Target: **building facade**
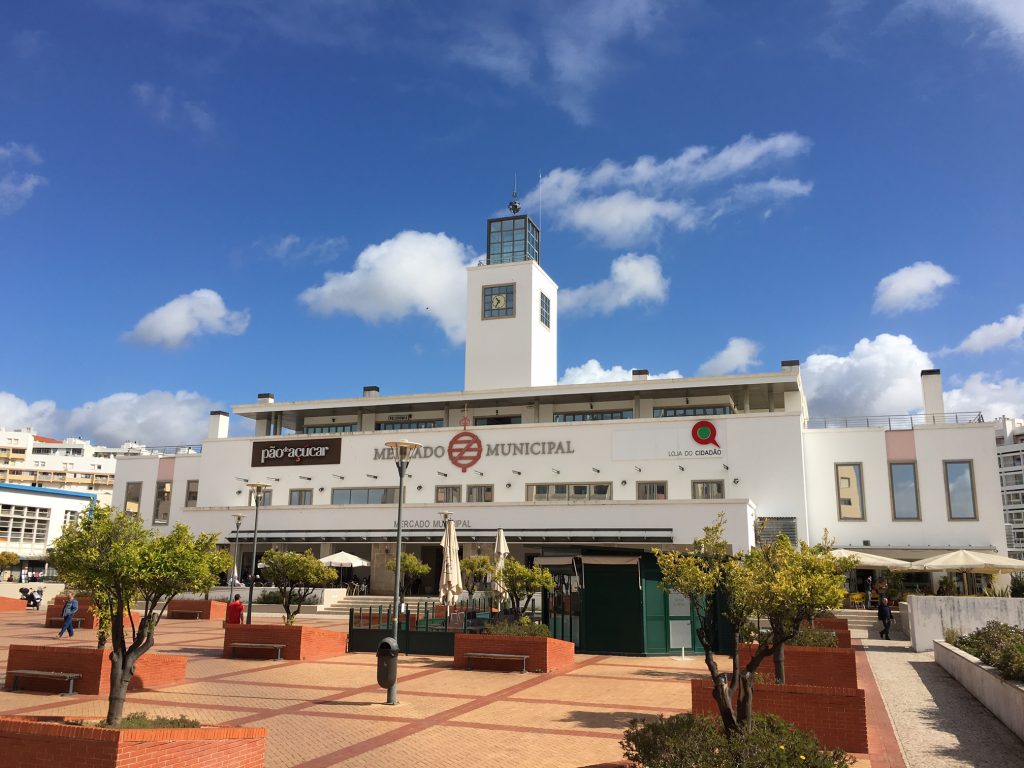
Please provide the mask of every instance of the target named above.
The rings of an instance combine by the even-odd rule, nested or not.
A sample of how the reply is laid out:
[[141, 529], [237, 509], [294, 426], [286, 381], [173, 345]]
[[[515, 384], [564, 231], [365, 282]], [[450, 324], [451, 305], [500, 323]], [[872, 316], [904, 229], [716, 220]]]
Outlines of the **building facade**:
[[1000, 417], [995, 420], [996, 434], [996, 446], [1004, 517], [1006, 528], [1007, 547], [1009, 556], [1018, 559], [1024, 559], [1024, 419], [1015, 419]]
[[12, 551], [21, 557], [21, 568], [22, 580], [27, 580], [30, 575], [44, 576], [48, 574], [47, 553], [49, 544], [59, 536], [65, 523], [72, 521], [98, 497], [94, 493], [0, 483], [0, 551]]
[[[637, 369], [628, 382], [557, 384], [557, 286], [540, 266], [540, 232], [526, 215], [489, 220], [487, 259], [469, 269], [464, 391], [393, 396], [368, 385], [359, 397], [281, 402], [268, 392], [234, 409], [235, 415], [254, 420], [255, 436], [231, 437], [226, 412], [211, 413], [209, 435], [198, 453], [173, 456], [123, 456], [117, 461], [113, 505], [137, 511], [156, 528], [182, 522], [240, 545], [240, 571], [251, 572], [254, 512], [248, 482], [268, 483], [259, 508], [258, 548], [312, 549], [319, 557], [343, 549], [370, 560], [370, 591], [387, 594], [392, 582], [385, 565], [394, 548], [398, 477], [387, 441], [405, 437], [423, 445], [412, 457], [405, 485], [404, 538], [432, 570], [421, 586], [429, 594], [440, 567], [441, 511], [453, 512], [464, 554], [490, 553], [497, 528], [502, 528], [516, 558], [551, 565], [572, 585], [616, 563], [641, 571], [641, 585], [652, 578], [650, 549], [686, 546], [721, 515], [733, 550], [749, 550], [761, 536], [781, 533], [814, 543], [828, 533], [843, 547], [915, 560], [961, 547], [1007, 552], [991, 424], [976, 414], [945, 414], [939, 371], [922, 371], [923, 415], [819, 420], [809, 419], [798, 360], [783, 361], [775, 372], [656, 380]], [[675, 649], [689, 642], [673, 629], [665, 647]], [[235, 514], [245, 514], [236, 537]]]

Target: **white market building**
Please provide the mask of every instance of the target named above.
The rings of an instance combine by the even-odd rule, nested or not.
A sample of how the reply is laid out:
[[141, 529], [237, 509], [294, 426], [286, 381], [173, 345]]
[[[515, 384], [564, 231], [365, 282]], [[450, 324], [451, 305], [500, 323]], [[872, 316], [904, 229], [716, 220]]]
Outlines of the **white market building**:
[[[388, 594], [392, 585], [384, 564], [394, 548], [397, 472], [385, 442], [402, 436], [425, 446], [410, 464], [405, 487], [404, 532], [412, 549], [438, 573], [442, 510], [454, 513], [464, 554], [490, 553], [497, 527], [503, 528], [515, 557], [586, 567], [586, 558], [617, 555], [634, 568], [651, 548], [688, 544], [721, 513], [725, 515], [727, 536], [737, 552], [755, 546], [759, 526], [816, 543], [827, 529], [842, 547], [914, 560], [962, 547], [1007, 553], [992, 426], [975, 414], [945, 414], [939, 371], [922, 371], [924, 415], [810, 420], [797, 361], [784, 361], [776, 372], [698, 378], [652, 379], [636, 370], [631, 381], [569, 385], [557, 384], [558, 287], [540, 265], [540, 232], [526, 215], [490, 220], [487, 259], [468, 269], [468, 310], [464, 392], [391, 395], [366, 386], [361, 397], [283, 403], [267, 393], [233, 411], [255, 422], [255, 437], [229, 437], [227, 413], [212, 412], [208, 437], [199, 449], [168, 456], [127, 456], [117, 460], [113, 505], [138, 510], [156, 528], [179, 522], [235, 540], [235, 513], [247, 513], [239, 538], [247, 551], [252, 543], [252, 500], [245, 481], [271, 484], [260, 508], [258, 548], [312, 549], [320, 557], [342, 549], [371, 560], [370, 591]], [[243, 550], [241, 569], [251, 569], [251, 555]]]

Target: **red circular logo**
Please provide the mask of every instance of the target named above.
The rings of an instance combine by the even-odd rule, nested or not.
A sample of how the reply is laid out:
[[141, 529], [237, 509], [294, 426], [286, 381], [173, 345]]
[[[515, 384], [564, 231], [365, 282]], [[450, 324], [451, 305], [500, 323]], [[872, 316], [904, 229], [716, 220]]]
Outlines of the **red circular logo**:
[[712, 445], [720, 447], [717, 441], [717, 431], [712, 422], [704, 420], [696, 422], [692, 429], [691, 434], [694, 441], [701, 445]]
[[465, 472], [479, 461], [483, 452], [483, 446], [478, 436], [471, 432], [464, 431], [455, 435], [449, 443], [447, 451], [451, 463]]

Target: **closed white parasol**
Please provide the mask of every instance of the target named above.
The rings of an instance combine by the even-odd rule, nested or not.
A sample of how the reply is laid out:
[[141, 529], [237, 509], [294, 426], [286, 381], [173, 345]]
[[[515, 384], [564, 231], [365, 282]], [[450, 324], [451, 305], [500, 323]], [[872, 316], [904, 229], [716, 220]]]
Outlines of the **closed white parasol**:
[[459, 547], [455, 527], [455, 523], [449, 512], [442, 513], [444, 521], [444, 533], [442, 541], [442, 549], [443, 557], [439, 583], [440, 602], [450, 606], [457, 602], [463, 590], [463, 586], [459, 555]]

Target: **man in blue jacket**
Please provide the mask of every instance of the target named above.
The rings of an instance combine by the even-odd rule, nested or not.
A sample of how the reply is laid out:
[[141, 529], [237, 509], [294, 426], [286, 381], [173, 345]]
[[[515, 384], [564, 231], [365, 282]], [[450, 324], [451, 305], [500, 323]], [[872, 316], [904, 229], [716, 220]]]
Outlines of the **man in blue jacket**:
[[73, 619], [78, 610], [79, 606], [78, 602], [75, 598], [75, 592], [69, 592], [67, 601], [64, 604], [62, 612], [63, 624], [60, 631], [57, 636], [58, 640], [67, 632], [70, 638], [74, 636]]
[[879, 606], [877, 615], [882, 624], [882, 629], [880, 632], [880, 638], [886, 640], [891, 640], [889, 633], [893, 618], [892, 612], [887, 598], [883, 597]]

